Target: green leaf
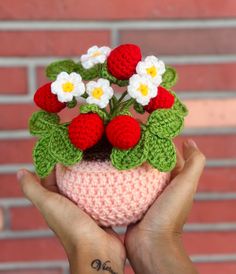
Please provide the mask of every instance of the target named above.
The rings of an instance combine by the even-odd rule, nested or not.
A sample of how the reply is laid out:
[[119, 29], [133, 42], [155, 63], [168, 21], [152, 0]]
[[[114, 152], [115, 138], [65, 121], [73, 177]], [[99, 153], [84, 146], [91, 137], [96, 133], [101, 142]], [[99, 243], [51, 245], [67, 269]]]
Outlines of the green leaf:
[[46, 134], [48, 134], [48, 132], [54, 129], [58, 124], [60, 120], [59, 116], [58, 115], [54, 113], [50, 113], [43, 111], [40, 111], [33, 113], [29, 121], [29, 129], [31, 134], [37, 136], [42, 136]]
[[162, 81], [161, 85], [166, 88], [169, 89], [175, 85], [177, 81], [178, 77], [175, 69], [169, 66], [167, 66], [166, 70], [163, 76], [162, 77]]
[[58, 74], [64, 71], [70, 74], [71, 73], [73, 72], [76, 67], [76, 63], [72, 60], [63, 60], [61, 61], [57, 61], [50, 64], [46, 69], [46, 76], [51, 80], [56, 80]]
[[111, 159], [113, 166], [120, 170], [125, 170], [133, 168], [139, 166], [144, 162], [146, 161], [148, 154], [148, 146], [147, 137], [148, 133], [142, 132], [142, 136], [138, 144], [133, 148], [126, 150], [122, 150], [115, 148], [112, 149]]
[[53, 157], [49, 152], [49, 145], [51, 136], [50, 135], [46, 135], [43, 137], [37, 142], [35, 147], [33, 151], [33, 158], [36, 172], [39, 176], [39, 177], [43, 178], [49, 175], [50, 173], [53, 169], [56, 163], [56, 161]]
[[184, 116], [184, 117], [188, 115], [188, 110], [185, 104], [182, 103], [180, 99], [179, 99], [174, 91], [170, 91], [172, 95], [173, 94], [175, 98], [175, 100], [174, 104], [172, 108], [172, 109], [176, 111], [182, 116]]
[[101, 77], [109, 80], [110, 82], [122, 87], [125, 86], [127, 86], [129, 82], [128, 80], [120, 80], [115, 77], [109, 73], [107, 67], [107, 63], [105, 62], [102, 66], [100, 74]]
[[134, 107], [135, 111], [141, 114], [144, 114], [145, 112], [145, 110], [143, 106], [136, 101], [135, 100]]
[[82, 65], [83, 64], [79, 63], [75, 65], [77, 66], [76, 67], [75, 71], [81, 75], [82, 79], [88, 81], [86, 80], [91, 80], [99, 77], [101, 68], [101, 64], [98, 64], [89, 69], [85, 69]]
[[176, 161], [176, 153], [175, 148], [171, 140], [169, 139], [165, 139], [159, 138], [159, 137], [152, 134], [150, 134], [149, 136], [148, 134], [149, 141], [149, 145], [148, 162], [155, 168], [162, 172], [166, 172], [170, 171], [175, 167]]
[[77, 149], [70, 141], [68, 134], [68, 128], [66, 127], [60, 127], [51, 134], [49, 150], [50, 150], [50, 154], [55, 158], [57, 162], [61, 163], [67, 166], [72, 165], [78, 162], [82, 159], [83, 154], [81, 150]]
[[178, 114], [179, 113], [171, 109], [159, 109], [155, 111], [149, 116], [147, 126], [149, 131], [155, 135], [159, 136], [161, 138], [172, 138], [178, 135], [179, 135], [183, 128], [184, 124], [183, 121], [184, 123], [183, 117]]
[[106, 112], [98, 107], [97, 105], [93, 104], [84, 104], [86, 105], [81, 105], [80, 108], [80, 113], [88, 113], [90, 112], [98, 114], [101, 118], [105, 121], [109, 120], [109, 118]]

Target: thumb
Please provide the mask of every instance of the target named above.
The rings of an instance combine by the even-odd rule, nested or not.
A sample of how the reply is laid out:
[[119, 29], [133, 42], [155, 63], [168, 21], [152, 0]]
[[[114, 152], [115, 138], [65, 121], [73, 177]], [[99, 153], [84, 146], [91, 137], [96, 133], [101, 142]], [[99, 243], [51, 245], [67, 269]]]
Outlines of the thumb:
[[26, 197], [27, 198], [37, 207], [40, 208], [44, 199], [45, 202], [45, 195], [51, 194], [46, 190], [46, 189], [42, 187], [38, 178], [33, 174], [27, 170], [26, 169], [22, 169], [17, 172], [17, 178], [21, 186], [22, 191]]

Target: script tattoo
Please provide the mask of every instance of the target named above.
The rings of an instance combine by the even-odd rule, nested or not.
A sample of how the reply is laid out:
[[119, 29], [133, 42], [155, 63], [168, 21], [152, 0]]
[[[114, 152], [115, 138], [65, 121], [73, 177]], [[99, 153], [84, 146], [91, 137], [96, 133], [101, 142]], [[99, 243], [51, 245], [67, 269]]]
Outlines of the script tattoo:
[[108, 264], [112, 263], [108, 260], [103, 263], [101, 260], [97, 259], [96, 259], [91, 262], [91, 266], [92, 268], [97, 270], [98, 271], [106, 271], [111, 273], [112, 274], [118, 274], [117, 272], [113, 271], [110, 265]]

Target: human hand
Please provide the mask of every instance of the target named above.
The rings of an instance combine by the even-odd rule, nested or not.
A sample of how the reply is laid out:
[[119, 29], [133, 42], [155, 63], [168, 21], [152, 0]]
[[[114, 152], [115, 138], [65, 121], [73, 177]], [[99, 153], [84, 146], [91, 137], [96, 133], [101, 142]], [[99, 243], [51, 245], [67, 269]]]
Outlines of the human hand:
[[125, 237], [125, 244], [128, 258], [136, 273], [157, 273], [166, 274], [173, 273], [177, 274], [179, 273], [184, 274], [197, 273], [183, 247], [181, 238], [184, 225], [190, 212], [200, 176], [203, 170], [205, 162], [205, 157], [199, 150], [196, 145], [192, 140], [188, 140], [183, 145], [183, 157], [177, 151], [177, 163], [175, 168], [171, 174], [171, 181], [162, 194], [151, 206], [141, 221], [128, 227]]
[[123, 273], [124, 266], [126, 258], [126, 254], [125, 249], [118, 235], [110, 228], [100, 228], [95, 221], [91, 218], [77, 206], [68, 199], [59, 194], [54, 173], [52, 174], [45, 180], [40, 181], [36, 176], [25, 169], [18, 171], [17, 176], [24, 194], [39, 210], [49, 226], [55, 233], [64, 247], [68, 257], [72, 274], [86, 273], [94, 273], [94, 270], [104, 271], [102, 267], [109, 268], [111, 273]]

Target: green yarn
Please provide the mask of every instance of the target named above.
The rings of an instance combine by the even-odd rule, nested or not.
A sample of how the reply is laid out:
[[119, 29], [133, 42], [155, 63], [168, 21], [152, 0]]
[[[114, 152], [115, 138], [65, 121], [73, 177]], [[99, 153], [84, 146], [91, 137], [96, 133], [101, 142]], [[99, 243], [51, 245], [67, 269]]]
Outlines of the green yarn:
[[74, 71], [77, 65], [76, 64], [73, 60], [63, 60], [61, 61], [57, 61], [50, 64], [46, 69], [46, 76], [51, 80], [56, 80], [58, 74], [64, 71], [70, 74], [71, 73]]
[[68, 102], [66, 103], [68, 104], [66, 104], [68, 108], [73, 108], [77, 105], [77, 101], [75, 97], [73, 97], [72, 101]]
[[53, 156], [49, 153], [48, 149], [50, 142], [51, 137], [50, 134], [43, 136], [38, 142], [37, 142], [33, 151], [33, 157], [36, 173], [40, 176], [38, 177], [44, 178], [50, 174], [50, 173], [53, 169], [56, 163], [56, 161]]
[[151, 134], [149, 135], [148, 136], [149, 142], [148, 161], [152, 166], [162, 172], [167, 172], [172, 170], [176, 164], [176, 153], [175, 148], [173, 142], [169, 139], [165, 139], [159, 138], [159, 137], [152, 134]]
[[147, 126], [148, 130], [153, 134], [161, 138], [172, 138], [178, 135], [182, 130], [184, 125], [184, 121], [183, 117], [178, 114], [179, 113], [171, 109], [159, 109], [151, 113], [148, 119]]
[[31, 134], [37, 136], [42, 136], [49, 133], [52, 130], [57, 126], [60, 120], [59, 116], [57, 114], [51, 113], [46, 112], [41, 110], [42, 111], [40, 111], [33, 113], [29, 121], [29, 129]]
[[90, 112], [98, 114], [104, 121], [108, 121], [110, 117], [109, 116], [106, 111], [103, 110], [98, 107], [97, 105], [93, 104], [88, 104], [84, 105], [81, 105], [80, 108], [80, 113], [88, 113]]
[[85, 69], [82, 65], [83, 64], [79, 63], [77, 64], [76, 65], [75, 72], [79, 73], [83, 79], [84, 80], [91, 80], [95, 78], [98, 78], [100, 74], [101, 66], [101, 64], [98, 64], [89, 69]]
[[147, 136], [150, 134], [146, 132], [142, 132], [142, 136], [138, 144], [133, 148], [126, 150], [122, 150], [115, 148], [112, 149], [111, 157], [111, 161], [114, 167], [115, 167], [120, 170], [125, 170], [133, 168], [139, 166], [146, 161], [148, 154], [148, 145]]
[[188, 115], [188, 110], [186, 106], [184, 105], [186, 104], [183, 104], [174, 91], [170, 90], [171, 94], [174, 95], [175, 99], [174, 105], [173, 105], [172, 109], [176, 111], [182, 116], [184, 117]]
[[142, 114], [146, 113], [145, 112], [145, 110], [143, 106], [136, 101], [134, 103], [134, 110], [139, 113]]
[[167, 89], [169, 89], [175, 85], [178, 79], [178, 76], [175, 69], [172, 67], [168, 66], [167, 65], [166, 70], [162, 77], [162, 83], [161, 85]]
[[72, 165], [78, 162], [82, 159], [83, 153], [79, 149], [75, 148], [71, 142], [70, 141], [68, 134], [68, 128], [66, 127], [60, 127], [52, 133], [50, 140], [49, 149], [50, 153], [54, 158], [57, 162], [62, 163], [67, 166]]
[[106, 62], [102, 65], [101, 69], [100, 74], [101, 77], [106, 79], [110, 81], [110, 82], [122, 87], [125, 86], [127, 86], [129, 82], [128, 80], [120, 80], [115, 77], [109, 73], [107, 68], [107, 64]]

